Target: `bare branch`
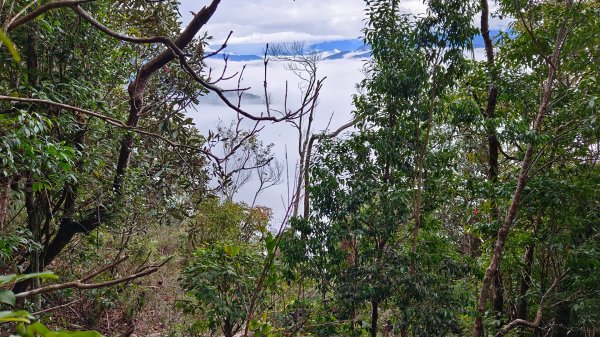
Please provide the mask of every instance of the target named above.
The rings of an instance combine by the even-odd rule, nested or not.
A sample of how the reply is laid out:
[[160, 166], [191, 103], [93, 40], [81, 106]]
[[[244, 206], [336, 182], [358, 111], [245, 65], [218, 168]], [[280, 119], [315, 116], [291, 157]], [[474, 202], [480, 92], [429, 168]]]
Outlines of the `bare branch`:
[[28, 103], [49, 105], [70, 110], [91, 116], [105, 121], [110, 124], [123, 128], [129, 128], [121, 120], [101, 114], [101, 113], [96, 112], [73, 106], [69, 105], [48, 100], [32, 98], [20, 97], [16, 97], [0, 95], [0, 101], [11, 101], [24, 102]]
[[6, 31], [9, 32], [33, 20], [37, 17], [53, 9], [75, 6], [84, 3], [92, 2], [96, 0], [62, 0], [60, 1], [52, 1], [44, 5], [37, 8], [28, 14], [20, 18], [19, 19], [17, 15], [11, 19], [5, 28]]
[[32, 315], [37, 316], [43, 313], [60, 309], [66, 307], [68, 307], [72, 305], [81, 301], [81, 299], [77, 299], [77, 300], [72, 301], [65, 304], [60, 305], [52, 307], [39, 311], [32, 313]]
[[510, 331], [518, 326], [525, 326], [532, 329], [538, 329], [541, 324], [543, 311], [545, 302], [549, 296], [551, 294], [558, 284], [565, 276], [568, 270], [559, 276], [554, 279], [553, 283], [543, 295], [540, 301], [535, 320], [533, 322], [527, 321], [523, 319], [516, 319], [512, 321], [503, 327], [496, 335], [496, 337], [501, 337], [505, 335]]
[[123, 257], [109, 264], [95, 272], [85, 277], [80, 280], [82, 282], [86, 282], [90, 280], [104, 272], [114, 267], [128, 259], [128, 255]]
[[260, 115], [254, 115], [242, 109], [228, 99], [225, 95], [225, 91], [222, 89], [210, 83], [197, 74], [191, 67], [184, 56], [180, 56], [179, 61], [182, 67], [188, 74], [193, 79], [207, 89], [214, 92], [221, 100], [224, 104], [239, 114], [249, 119], [256, 121], [268, 121], [275, 122], [286, 121], [294, 118], [301, 114], [301, 113], [306, 107], [310, 105], [314, 97], [303, 105], [296, 111], [288, 113], [284, 113], [281, 117], [268, 116]]
[[40, 294], [69, 288], [86, 289], [93, 289], [111, 286], [126, 282], [151, 274], [155, 272], [170, 260], [170, 258], [157, 265], [153, 265], [146, 267], [140, 268], [134, 273], [127, 276], [109, 281], [98, 283], [88, 283], [86, 282], [128, 259], [129, 257], [125, 256], [80, 279], [81, 280], [61, 284], [57, 284], [39, 288], [29, 291], [19, 293], [15, 295], [18, 298], [25, 298]]
[[79, 281], [67, 282], [67, 283], [51, 285], [20, 293], [16, 294], [16, 298], [27, 298], [36, 295], [55, 291], [64, 289], [75, 288], [84, 290], [85, 289], [94, 289], [107, 287], [127, 282], [153, 273], [160, 269], [157, 267], [151, 267], [137, 273], [129, 275], [125, 277], [116, 279], [109, 281], [98, 283], [86, 283]]
[[203, 61], [204, 59], [209, 58], [215, 55], [216, 55], [226, 48], [228, 44], [228, 42], [233, 33], [231, 30], [223, 44], [218, 49], [211, 53], [202, 56]]

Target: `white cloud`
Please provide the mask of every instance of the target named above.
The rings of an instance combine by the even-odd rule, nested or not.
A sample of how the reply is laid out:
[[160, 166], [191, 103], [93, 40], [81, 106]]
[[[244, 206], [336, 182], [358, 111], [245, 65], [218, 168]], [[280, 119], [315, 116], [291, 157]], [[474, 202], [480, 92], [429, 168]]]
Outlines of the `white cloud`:
[[[241, 0], [223, 0], [216, 12], [205, 28], [215, 39], [215, 43], [221, 43], [230, 31], [235, 31], [230, 43], [265, 42], [320, 41], [357, 38], [361, 36], [361, 31], [364, 26], [365, 10], [365, 4], [364, 0]], [[210, 1], [182, 0], [180, 10], [183, 15], [184, 24], [190, 20], [191, 16], [190, 11], [196, 12]], [[421, 0], [410, 0], [401, 2], [402, 9], [407, 12], [415, 13], [424, 11], [424, 6]]]
[[293, 41], [304, 41], [308, 42], [317, 41], [340, 40], [346, 38], [344, 35], [313, 35], [304, 32], [288, 31], [280, 31], [282, 32], [266, 33], [253, 33], [249, 35], [241, 37], [233, 37], [228, 41], [232, 44], [264, 43], [281, 43]]
[[[283, 32], [303, 33], [312, 36], [329, 36], [347, 38], [359, 37], [362, 26], [364, 4], [363, 0], [257, 0], [253, 1], [243, 0], [223, 0], [217, 11], [205, 28], [218, 39], [223, 39], [232, 29], [236, 38], [243, 39], [255, 34], [269, 34]], [[184, 16], [184, 22], [189, 20], [189, 11], [196, 11], [209, 1], [204, 1], [182, 0], [181, 11]]]
[[[364, 78], [361, 71], [364, 61], [357, 59], [343, 59], [332, 61], [320, 61], [318, 70], [320, 77], [327, 77], [321, 93], [314, 123], [316, 130], [324, 130], [331, 121], [330, 129], [336, 129], [350, 120], [353, 107], [351, 94], [356, 93], [354, 86]], [[273, 151], [276, 159], [282, 163], [288, 157], [289, 165], [289, 175], [290, 185], [293, 184], [294, 169], [298, 157], [297, 140], [297, 133], [291, 125], [286, 123], [264, 123], [265, 128], [260, 132], [259, 137], [265, 144], [274, 143]], [[271, 108], [282, 110], [284, 99], [286, 95], [286, 80], [288, 87], [288, 108], [292, 109], [298, 106], [300, 96], [297, 77], [290, 71], [285, 69], [285, 62], [269, 62], [268, 77], [269, 95], [271, 99]], [[226, 125], [235, 118], [235, 113], [224, 105], [216, 102], [200, 98], [200, 103], [195, 110], [188, 111], [188, 115], [193, 118], [200, 131], [205, 133], [212, 129], [221, 122]], [[259, 96], [264, 97], [262, 89], [264, 74], [264, 68], [262, 61], [246, 62], [231, 62], [228, 66], [231, 72], [239, 71], [244, 64], [246, 65], [242, 87], [251, 86], [250, 92]], [[258, 198], [258, 203], [273, 208], [275, 221], [282, 220], [286, 207], [281, 203], [288, 200], [288, 187], [284, 177], [283, 183], [268, 190]], [[251, 182], [233, 198], [237, 200], [251, 202], [257, 185]], [[248, 104], [242, 104], [244, 109], [253, 113], [259, 114], [264, 111], [264, 106], [250, 100]], [[222, 61], [208, 59], [207, 63], [217, 71], [224, 65]], [[234, 87], [238, 84], [233, 79], [229, 85], [223, 83], [223, 87]]]
[[[215, 14], [204, 28], [214, 37], [214, 45], [220, 45], [231, 31], [235, 32], [230, 40], [230, 45], [254, 43], [271, 43], [301, 41], [309, 42], [357, 38], [361, 36], [361, 31], [364, 26], [365, 12], [366, 5], [364, 0], [222, 0]], [[192, 11], [196, 12], [209, 3], [209, 0], [181, 0], [180, 10], [185, 24], [190, 20]], [[425, 12], [426, 7], [422, 0], [408, 0], [400, 2], [401, 11], [405, 13], [419, 14]], [[505, 29], [511, 20], [506, 18], [491, 17], [490, 22], [490, 29]], [[478, 25], [480, 18], [480, 13], [474, 16], [474, 24]], [[492, 7], [492, 13], [496, 8], [495, 3]]]

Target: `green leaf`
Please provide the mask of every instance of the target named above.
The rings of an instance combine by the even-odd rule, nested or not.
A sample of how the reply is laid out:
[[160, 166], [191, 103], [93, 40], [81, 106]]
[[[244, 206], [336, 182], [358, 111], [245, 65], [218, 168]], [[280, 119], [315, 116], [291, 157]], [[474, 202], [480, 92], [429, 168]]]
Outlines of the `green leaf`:
[[0, 323], [7, 322], [20, 322], [29, 323], [33, 317], [32, 315], [25, 311], [3, 311], [1, 312], [0, 313]]
[[14, 293], [12, 291], [4, 289], [0, 289], [0, 303], [4, 303], [13, 306], [16, 304], [16, 297]]
[[276, 241], [273, 236], [272, 233], [269, 232], [265, 238], [265, 243], [267, 250], [269, 254], [273, 254], [275, 249], [276, 243]]
[[19, 282], [30, 279], [35, 278], [41, 278], [42, 280], [51, 279], [59, 279], [57, 278], [59, 277], [52, 272], [48, 271], [46, 272], [32, 273], [28, 274], [18, 275], [15, 280], [15, 282]]
[[21, 59], [20, 55], [17, 50], [15, 45], [12, 41], [6, 34], [3, 30], [0, 30], [0, 43], [6, 46], [9, 52], [12, 56], [14, 61], [18, 63], [22, 60]]
[[17, 275], [15, 274], [11, 274], [9, 275], [0, 275], [0, 285], [3, 285], [15, 282]]
[[225, 244], [224, 246], [224, 250], [225, 252], [228, 256], [233, 258], [238, 255], [240, 251], [240, 247], [234, 244], [230, 245], [229, 244]]

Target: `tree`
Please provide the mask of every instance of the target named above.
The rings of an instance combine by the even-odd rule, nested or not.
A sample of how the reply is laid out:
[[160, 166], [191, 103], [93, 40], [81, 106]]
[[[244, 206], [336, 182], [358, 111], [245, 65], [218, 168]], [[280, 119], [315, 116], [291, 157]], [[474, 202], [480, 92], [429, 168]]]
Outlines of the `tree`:
[[[368, 25], [365, 31], [365, 40], [373, 49], [373, 59], [367, 66], [368, 78], [360, 85], [365, 93], [355, 98], [355, 124], [358, 131], [346, 140], [328, 142], [320, 147], [311, 169], [311, 214], [307, 223], [302, 222], [295, 228], [303, 238], [310, 238], [306, 244], [306, 255], [318, 264], [316, 273], [325, 291], [333, 291], [334, 295], [347, 309], [344, 315], [354, 320], [354, 312], [366, 302], [371, 305], [371, 336], [377, 336], [378, 330], [379, 306], [401, 288], [401, 284], [417, 271], [417, 242], [423, 219], [423, 198], [426, 164], [430, 160], [432, 167], [447, 154], [444, 150], [431, 152], [430, 143], [439, 114], [441, 97], [465, 64], [462, 58], [463, 49], [469, 45], [474, 31], [470, 24], [470, 15], [474, 7], [462, 2], [449, 4], [429, 3], [429, 10], [426, 16], [413, 18], [399, 14], [396, 1], [373, 1], [368, 3]], [[411, 231], [412, 240], [407, 249], [403, 236]], [[405, 275], [398, 265], [409, 265], [410, 273]], [[403, 305], [411, 305], [411, 299]]]
[[[304, 107], [280, 113], [271, 111], [268, 106], [263, 114], [252, 115], [228, 99], [218, 84], [229, 75], [215, 77], [205, 70], [204, 59], [210, 55], [203, 52], [208, 35], [196, 36], [216, 11], [220, 1], [214, 0], [197, 12], [184, 30], [179, 29], [176, 1], [99, 3], [91, 1], [53, 1], [39, 6], [16, 0], [2, 3], [3, 36], [13, 41], [27, 65], [16, 62], [6, 48], [2, 50], [2, 90], [10, 95], [0, 95], [2, 115], [10, 125], [36, 111], [42, 120], [52, 121], [52, 127], [27, 129], [24, 137], [4, 129], [2, 133], [14, 138], [3, 138], [6, 156], [2, 160], [3, 170], [1, 180], [0, 209], [5, 219], [6, 205], [26, 204], [28, 226], [33, 240], [42, 246], [41, 250], [35, 250], [26, 264], [26, 271], [39, 271], [52, 262], [80, 234], [89, 234], [104, 223], [113, 225], [148, 210], [159, 215], [161, 222], [172, 222], [188, 211], [205, 192], [208, 163], [213, 163], [212, 175], [221, 176], [222, 164], [232, 155], [228, 151], [222, 158], [212, 152], [213, 138], [200, 136], [184, 113], [204, 93], [212, 90], [241, 119], [249, 119], [259, 123], [293, 120], [303, 113]], [[233, 153], [261, 128], [256, 127], [248, 136], [240, 136], [229, 148]], [[41, 163], [29, 160], [36, 155], [36, 150], [52, 155], [50, 160]], [[7, 185], [26, 194], [22, 202], [16, 193], [6, 190]], [[31, 152], [22, 154], [18, 142], [25, 141]], [[15, 292], [24, 291], [27, 283], [16, 285]], [[44, 143], [57, 149], [51, 151], [40, 147]], [[12, 207], [10, 215], [14, 215], [18, 207]], [[244, 92], [247, 88], [238, 88], [233, 91]]]
[[[191, 263], [183, 273], [181, 282], [184, 289], [196, 299], [192, 302], [181, 302], [182, 306], [186, 312], [198, 314], [200, 318], [198, 328], [199, 332], [221, 330], [225, 337], [232, 337], [243, 327], [247, 317], [249, 303], [257, 280], [261, 275], [263, 256], [257, 248], [247, 244], [214, 243], [213, 245], [197, 249]], [[259, 302], [265, 299], [266, 293], [262, 290]]]
[[[515, 226], [517, 215], [525, 212], [521, 203], [529, 205], [533, 201], [525, 201], [522, 196], [527, 184], [533, 183], [529, 198], [533, 198], [542, 187], [534, 182], [541, 178], [536, 176], [540, 170], [533, 167], [539, 165], [546, 151], [544, 147], [537, 149], [544, 138], [561, 137], [557, 135], [551, 136], [555, 132], [565, 126], [560, 113], [577, 118], [580, 108], [568, 102], [571, 97], [561, 95], [553, 100], [553, 94], [557, 91], [569, 90], [571, 83], [565, 83], [564, 78], [579, 72], [565, 64], [574, 64], [564, 61], [564, 49], [573, 50], [573, 45], [569, 40], [577, 41], [577, 34], [578, 26], [576, 17], [585, 16], [587, 3], [579, 3], [575, 5], [568, 1], [563, 3], [551, 4], [543, 3], [521, 7], [517, 5], [506, 5], [502, 10], [519, 18], [515, 26], [520, 34], [512, 40], [506, 40], [507, 47], [503, 49], [507, 61], [505, 69], [522, 67], [525, 58], [532, 60], [535, 75], [520, 73], [521, 78], [533, 90], [537, 85], [532, 81], [538, 81], [542, 88], [541, 99], [536, 108], [537, 113], [524, 122], [526, 126], [521, 132], [528, 132], [524, 146], [519, 146], [519, 153], [515, 156], [507, 156], [512, 159], [517, 158], [520, 166], [510, 203], [505, 216], [498, 229], [491, 259], [482, 282], [478, 308], [479, 312], [473, 328], [473, 336], [483, 336], [483, 315], [489, 295], [489, 288], [494, 279], [498, 275], [511, 229]], [[529, 266], [521, 283], [521, 296], [525, 297], [531, 282], [531, 267], [533, 260], [533, 245], [529, 244], [525, 256], [525, 263]], [[529, 232], [536, 236], [540, 228], [540, 222], [544, 223], [546, 211], [538, 210], [531, 217]], [[552, 271], [554, 281], [562, 280], [563, 267]], [[526, 325], [535, 329], [540, 327], [541, 319], [531, 323], [519, 318]], [[544, 20], [545, 24], [553, 23], [546, 27], [544, 34], [536, 29], [541, 21], [536, 20]], [[526, 302], [522, 299], [519, 317], [526, 315]], [[538, 34], [543, 34], [545, 40], [554, 42], [540, 45]], [[548, 117], [552, 126], [544, 126], [543, 122]], [[502, 99], [511, 99], [511, 94], [500, 99], [498, 104], [503, 104]], [[544, 295], [539, 304], [541, 308], [547, 295]], [[580, 62], [592, 55], [584, 56], [576, 62]], [[548, 168], [552, 166], [549, 162], [541, 165]], [[522, 43], [527, 40], [527, 47]], [[575, 72], [568, 75], [569, 70]], [[549, 180], [544, 183], [552, 184]]]

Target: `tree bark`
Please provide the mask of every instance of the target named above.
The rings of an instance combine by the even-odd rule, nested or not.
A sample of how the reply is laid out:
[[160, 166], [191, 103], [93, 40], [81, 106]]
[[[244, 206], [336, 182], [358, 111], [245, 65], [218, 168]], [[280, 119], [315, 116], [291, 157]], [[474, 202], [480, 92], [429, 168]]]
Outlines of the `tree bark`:
[[[535, 245], [532, 241], [526, 248], [523, 259], [524, 268], [522, 276], [520, 282], [519, 297], [519, 301], [517, 309], [517, 319], [527, 320], [528, 308], [527, 293], [529, 290], [532, 283], [532, 271], [535, 248]], [[536, 231], [541, 221], [541, 216], [538, 215], [532, 222], [532, 231], [535, 236]], [[524, 331], [521, 331], [521, 336], [525, 336]]]
[[[83, 213], [87, 215], [77, 221], [72, 217], [74, 213], [76, 193], [73, 192], [72, 204], [73, 212], [61, 219], [58, 231], [46, 249], [45, 256], [41, 264], [42, 268], [50, 264], [72, 240], [75, 235], [79, 233], [87, 234], [97, 228], [113, 210], [108, 210], [119, 203], [121, 198], [122, 186], [129, 162], [134, 139], [132, 132], [127, 132], [121, 141], [120, 149], [113, 182], [113, 195], [106, 205], [102, 205]], [[128, 90], [130, 101], [129, 116], [127, 122], [127, 127], [137, 127], [143, 103], [143, 97], [146, 86], [151, 76], [165, 65], [175, 59], [176, 56], [172, 50], [168, 48], [142, 66], [135, 79], [130, 83]], [[215, 12], [221, 0], [212, 0], [210, 6], [204, 7], [195, 15], [190, 23], [177, 38], [174, 43], [178, 48], [183, 49], [189, 44], [200, 29], [205, 25]], [[15, 293], [24, 292], [28, 283], [22, 282], [15, 285], [13, 289]], [[25, 272], [31, 272], [31, 264]], [[76, 3], [72, 1], [69, 5]]]
[[[480, 337], [484, 336], [483, 317], [489, 295], [490, 286], [497, 274], [503, 254], [505, 243], [511, 227], [518, 212], [522, 193], [527, 182], [527, 176], [532, 160], [534, 143], [530, 142], [527, 147], [521, 167], [514, 194], [510, 206], [503, 222], [498, 231], [496, 241], [494, 246], [492, 258], [483, 278], [477, 308], [478, 312], [472, 330], [472, 337]], [[561, 49], [566, 38], [567, 32], [564, 23], [559, 29], [548, 69], [547, 77], [543, 89], [542, 97], [539, 109], [534, 121], [533, 130], [535, 133], [539, 133], [541, 129], [543, 120], [548, 108], [553, 90], [553, 86]]]
[[[176, 57], [170, 49], [166, 49], [157, 56], [142, 66], [135, 80], [130, 83], [128, 90], [130, 97], [130, 111], [126, 126], [133, 127], [138, 126], [139, 116], [143, 103], [143, 95], [148, 81], [153, 74]], [[46, 263], [51, 262], [73, 237], [77, 233], [88, 233], [96, 228], [100, 223], [105, 212], [103, 207], [99, 207], [80, 221], [76, 221], [72, 219], [64, 219], [56, 236], [49, 246], [46, 258]], [[221, 0], [213, 0], [209, 6], [202, 9], [199, 13], [195, 15], [191, 22], [188, 26], [174, 42], [177, 47], [181, 49], [185, 48], [192, 40], [198, 31], [205, 25], [215, 12]], [[113, 204], [119, 197], [124, 177], [129, 164], [130, 156], [133, 144], [133, 133], [129, 132], [122, 138], [113, 186], [115, 194]]]
[[558, 305], [555, 312], [556, 321], [553, 327], [551, 337], [569, 337], [571, 336], [569, 327], [571, 319], [571, 311], [569, 302], [565, 302]]
[[378, 315], [379, 317], [378, 308], [379, 302], [376, 300], [372, 300], [371, 304], [372, 304], [371, 322], [371, 326], [370, 331], [371, 337], [377, 337], [378, 323]]
[[527, 246], [524, 257], [525, 270], [520, 281], [519, 302], [517, 312], [517, 318], [525, 320], [527, 319], [527, 309], [528, 305], [527, 300], [527, 293], [529, 290], [532, 280], [531, 276], [534, 252], [535, 245], [531, 244]]
[[[499, 164], [498, 160], [500, 143], [499, 145], [496, 129], [494, 123], [498, 92], [496, 84], [496, 75], [493, 45], [490, 35], [489, 28], [489, 8], [487, 0], [482, 0], [481, 32], [484, 42], [485, 47], [488, 71], [490, 75], [490, 80], [485, 111], [485, 117], [487, 121], [488, 159], [488, 168], [487, 177], [490, 184], [488, 199], [490, 203], [490, 223], [493, 223], [499, 219], [499, 212], [497, 206], [495, 189], [498, 180]], [[499, 269], [495, 272], [493, 292], [493, 309], [498, 328], [502, 326], [502, 319], [504, 308], [504, 300], [503, 287], [501, 275]]]
[[5, 223], [8, 212], [8, 208], [10, 196], [11, 184], [11, 179], [7, 177], [2, 177], [4, 178], [0, 178], [0, 232], [4, 227]]
[[503, 281], [499, 269], [495, 274], [493, 285], [493, 289], [494, 291], [492, 300], [493, 306], [493, 310], [497, 324], [496, 323], [497, 329], [501, 327], [503, 323], [504, 307], [504, 290]]

